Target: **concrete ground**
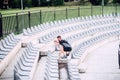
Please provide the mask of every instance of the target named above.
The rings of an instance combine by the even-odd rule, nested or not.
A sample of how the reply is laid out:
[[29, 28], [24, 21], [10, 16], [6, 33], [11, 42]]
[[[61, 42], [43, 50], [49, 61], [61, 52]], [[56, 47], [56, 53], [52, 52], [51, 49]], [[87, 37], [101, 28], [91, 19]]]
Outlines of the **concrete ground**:
[[[87, 69], [85, 73], [80, 73], [81, 80], [120, 80], [120, 70], [118, 64], [118, 45], [120, 41], [113, 41], [109, 43], [107, 43], [105, 44], [96, 49], [90, 53], [89, 54], [86, 58], [84, 62], [83, 63], [87, 65]], [[38, 66], [33, 80], [44, 80], [44, 73], [45, 65], [46, 57], [44, 57], [39, 61]], [[16, 61], [13, 61], [11, 64], [0, 77], [0, 80], [13, 80], [13, 67]], [[62, 74], [61, 73], [62, 77], [66, 78], [65, 77], [67, 76]], [[61, 71], [65, 72], [64, 69], [61, 69]], [[19, 56], [18, 54], [17, 56]]]
[[81, 78], [81, 80], [120, 80], [120, 70], [118, 64], [118, 47], [119, 41], [113, 41], [109, 43], [107, 43], [105, 44], [93, 51], [94, 52], [89, 53], [89, 54], [86, 58], [84, 62], [84, 64], [88, 65], [87, 66], [87, 68], [86, 73], [82, 73], [80, 74]]

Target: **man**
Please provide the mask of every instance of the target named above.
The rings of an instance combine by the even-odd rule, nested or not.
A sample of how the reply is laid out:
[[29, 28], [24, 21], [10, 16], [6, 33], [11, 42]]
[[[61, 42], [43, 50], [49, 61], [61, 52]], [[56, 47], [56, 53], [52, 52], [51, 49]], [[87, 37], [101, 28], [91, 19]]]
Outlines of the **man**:
[[57, 39], [60, 45], [62, 46], [61, 50], [62, 54], [63, 52], [62, 57], [64, 54], [64, 58], [66, 55], [69, 56], [69, 54], [72, 49], [71, 45], [65, 40], [62, 40], [61, 36], [57, 36]]

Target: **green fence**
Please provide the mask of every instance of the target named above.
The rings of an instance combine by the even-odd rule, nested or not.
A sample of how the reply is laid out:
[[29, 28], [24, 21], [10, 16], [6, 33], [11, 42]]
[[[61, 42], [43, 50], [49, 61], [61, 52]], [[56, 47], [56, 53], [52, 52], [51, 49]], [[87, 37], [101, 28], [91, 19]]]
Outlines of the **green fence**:
[[84, 8], [84, 6], [71, 9], [70, 7], [70, 9], [68, 8], [60, 10], [46, 11], [41, 11], [41, 10], [34, 12], [36, 11], [32, 12], [27, 12], [12, 14], [9, 15], [9, 14], [6, 15], [2, 14], [2, 35], [4, 36], [10, 34], [12, 32], [17, 33], [21, 33], [23, 29], [27, 29], [26, 28], [41, 24], [42, 23], [48, 22], [52, 21], [65, 19], [78, 17], [85, 16], [101, 14], [117, 13], [120, 13], [120, 6], [116, 6], [117, 5], [113, 6], [85, 6]]

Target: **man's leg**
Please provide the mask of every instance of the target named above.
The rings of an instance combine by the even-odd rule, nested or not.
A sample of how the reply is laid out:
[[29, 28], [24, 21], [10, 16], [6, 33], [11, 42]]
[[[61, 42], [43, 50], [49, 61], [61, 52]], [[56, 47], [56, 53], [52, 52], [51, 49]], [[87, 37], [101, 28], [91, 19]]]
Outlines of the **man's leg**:
[[66, 54], [66, 56], [69, 56], [70, 52], [71, 51], [67, 51]]

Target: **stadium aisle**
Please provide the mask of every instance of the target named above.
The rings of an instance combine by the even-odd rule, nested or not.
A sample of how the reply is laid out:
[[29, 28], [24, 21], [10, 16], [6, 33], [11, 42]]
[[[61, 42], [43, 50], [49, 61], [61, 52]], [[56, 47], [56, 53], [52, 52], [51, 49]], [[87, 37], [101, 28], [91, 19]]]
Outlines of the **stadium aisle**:
[[34, 76], [33, 80], [44, 80], [44, 76], [45, 68], [46, 59], [48, 59], [46, 57], [42, 57], [38, 63], [38, 65], [35, 73]]
[[81, 80], [120, 80], [120, 70], [118, 64], [118, 47], [119, 41], [113, 41], [109, 43], [107, 43], [98, 48], [92, 52], [87, 56], [85, 61], [84, 62], [86, 65], [87, 63], [87, 68], [86, 73], [82, 73], [80, 74], [81, 78]]

